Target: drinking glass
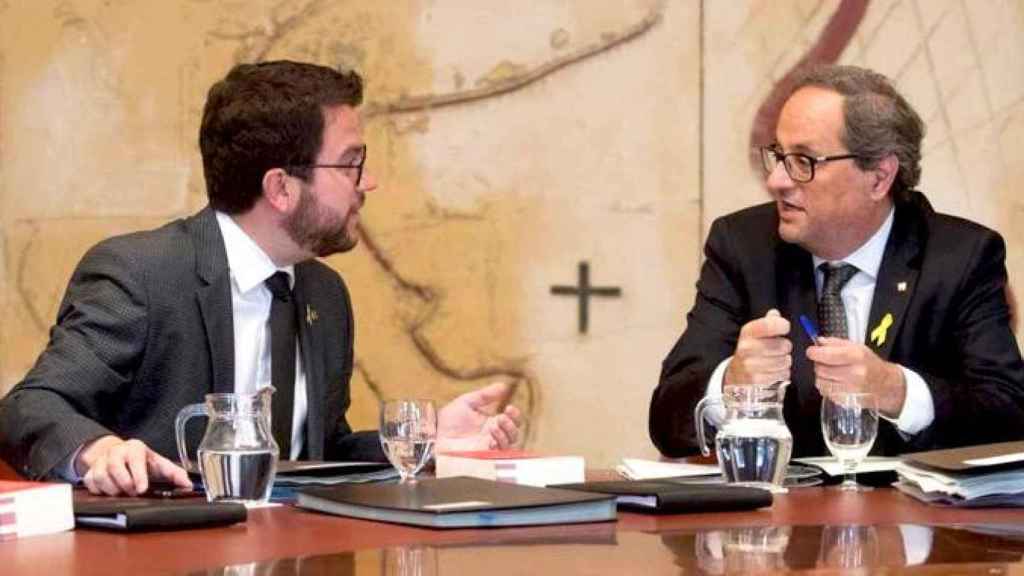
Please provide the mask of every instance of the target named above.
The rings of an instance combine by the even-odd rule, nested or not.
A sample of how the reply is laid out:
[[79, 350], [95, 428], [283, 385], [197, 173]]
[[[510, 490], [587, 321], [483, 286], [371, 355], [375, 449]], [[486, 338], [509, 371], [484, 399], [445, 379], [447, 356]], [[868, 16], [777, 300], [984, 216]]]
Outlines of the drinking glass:
[[381, 407], [380, 426], [379, 433], [383, 449], [388, 459], [399, 473], [401, 483], [414, 483], [416, 474], [429, 460], [432, 455], [437, 429], [437, 418], [434, 403], [430, 400], [399, 399], [386, 401]]
[[880, 551], [879, 538], [876, 527], [864, 525], [840, 525], [838, 526], [825, 526], [822, 534], [818, 562], [818, 567], [845, 568], [855, 568], [878, 567], [880, 560]]
[[827, 391], [822, 400], [821, 422], [824, 439], [830, 451], [837, 459], [844, 470], [845, 479], [839, 488], [845, 491], [868, 491], [872, 488], [856, 483], [855, 471], [860, 462], [864, 459], [872, 447], [877, 435], [879, 414], [876, 395], [869, 393], [837, 391]]
[[382, 576], [436, 576], [439, 572], [437, 550], [433, 547], [418, 545], [404, 546], [383, 549], [382, 555]]

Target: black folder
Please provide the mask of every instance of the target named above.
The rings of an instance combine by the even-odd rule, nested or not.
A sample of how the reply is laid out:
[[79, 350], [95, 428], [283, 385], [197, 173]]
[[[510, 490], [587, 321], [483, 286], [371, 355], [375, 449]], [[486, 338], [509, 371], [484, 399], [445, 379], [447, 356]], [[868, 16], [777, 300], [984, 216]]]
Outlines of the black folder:
[[373, 472], [392, 468], [391, 464], [387, 462], [353, 461], [345, 461], [283, 460], [278, 462], [276, 473], [277, 477], [298, 476], [334, 476]]
[[1004, 442], [904, 454], [902, 459], [907, 463], [948, 472], [973, 474], [987, 473], [1024, 467], [1024, 441]]
[[599, 481], [558, 485], [561, 488], [615, 495], [619, 506], [623, 508], [663, 513], [690, 513], [752, 510], [772, 505], [773, 499], [771, 492], [757, 488], [716, 484], [703, 485], [695, 484], [681, 484], [665, 480], [648, 480], [632, 481]]
[[577, 523], [615, 520], [617, 514], [614, 499], [605, 495], [561, 489], [534, 487], [468, 477], [422, 479], [412, 484], [348, 484], [297, 490], [297, 507], [333, 514], [371, 520], [441, 528], [487, 527]]
[[74, 509], [76, 527], [82, 527], [121, 531], [145, 531], [170, 530], [228, 525], [245, 521], [247, 517], [247, 510], [244, 505], [233, 503], [212, 503], [200, 500], [190, 501], [159, 501], [131, 498], [111, 498], [100, 500], [75, 502]]

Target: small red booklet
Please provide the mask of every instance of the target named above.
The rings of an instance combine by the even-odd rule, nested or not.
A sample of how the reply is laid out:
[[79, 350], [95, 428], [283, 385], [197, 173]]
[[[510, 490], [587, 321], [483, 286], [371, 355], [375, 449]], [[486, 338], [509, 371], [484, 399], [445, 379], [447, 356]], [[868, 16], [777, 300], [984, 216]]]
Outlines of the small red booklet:
[[18, 538], [28, 536], [53, 533], [72, 529], [74, 525], [73, 504], [72, 493], [70, 484], [21, 481], [0, 481], [0, 540]]
[[544, 456], [533, 452], [521, 450], [484, 450], [482, 451], [456, 451], [439, 453], [435, 457], [435, 473], [438, 478], [458, 476], [468, 476], [491, 480], [537, 486], [567, 483], [584, 482], [585, 462], [582, 456]]
[[451, 456], [465, 458], [471, 458], [487, 460], [531, 459], [545, 457], [540, 454], [524, 450], [518, 449], [516, 450], [478, 450], [448, 451], [440, 453], [446, 456]]

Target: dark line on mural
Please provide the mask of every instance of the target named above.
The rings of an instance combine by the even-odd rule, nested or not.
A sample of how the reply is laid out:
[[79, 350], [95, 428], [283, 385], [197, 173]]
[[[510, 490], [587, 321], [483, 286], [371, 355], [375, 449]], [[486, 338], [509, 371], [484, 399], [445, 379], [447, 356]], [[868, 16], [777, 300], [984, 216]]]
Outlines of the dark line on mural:
[[[423, 302], [428, 306], [428, 311], [418, 321], [410, 323], [406, 326], [407, 334], [411, 339], [414, 347], [427, 362], [430, 367], [443, 376], [458, 381], [472, 381], [488, 378], [508, 378], [512, 387], [509, 400], [515, 393], [521, 383], [526, 386], [526, 406], [522, 413], [530, 417], [535, 413], [538, 391], [533, 378], [524, 370], [509, 366], [483, 366], [470, 369], [455, 367], [445, 360], [436, 349], [422, 333], [422, 329], [435, 314], [438, 308], [439, 298], [435, 290], [427, 286], [409, 280], [402, 276], [380, 247], [367, 227], [359, 222], [358, 226], [361, 242], [373, 259], [395, 283], [400, 290], [411, 294]], [[528, 439], [530, 431], [529, 420], [523, 423], [523, 440]], [[365, 375], [365, 371], [360, 367], [360, 372]], [[380, 388], [374, 383], [379, 393]]]
[[485, 86], [442, 94], [427, 94], [411, 96], [403, 96], [393, 101], [368, 103], [363, 110], [365, 117], [414, 112], [439, 108], [477, 101], [519, 90], [567, 67], [640, 37], [658, 23], [662, 19], [661, 4], [659, 1], [641, 21], [619, 32], [607, 32], [601, 35], [601, 41], [581, 48], [561, 57], [550, 60], [534, 68], [496, 80]]
[[36, 240], [40, 232], [40, 228], [38, 224], [32, 221], [26, 221], [26, 224], [32, 228], [32, 233], [28, 235], [28, 240], [20, 252], [20, 257], [18, 263], [17, 280], [15, 286], [16, 291], [18, 295], [24, 302], [24, 307], [36, 329], [44, 333], [47, 332], [49, 323], [45, 321], [43, 314], [38, 311], [33, 304], [31, 289], [24, 284], [28, 276], [27, 269], [30, 259], [29, 255]]
[[382, 389], [374, 377], [372, 377], [360, 361], [356, 360], [354, 363], [354, 370], [359, 373], [365, 383], [372, 393], [380, 403], [384, 401], [384, 394]]
[[[315, 14], [322, 4], [323, 0], [313, 0], [283, 20], [278, 20], [272, 13], [269, 29], [263, 29], [259, 31], [232, 34], [226, 33], [212, 32], [209, 36], [224, 40], [241, 41], [242, 45], [236, 53], [236, 62], [241, 63], [252, 63], [264, 60], [276, 44], [289, 32]], [[270, 9], [271, 13], [291, 4], [288, 2], [283, 2]]]
[[[960, 180], [960, 185], [955, 188], [961, 191], [961, 195], [970, 207], [971, 199], [968, 193], [968, 184], [961, 158], [958, 141], [952, 127], [953, 126], [949, 112], [948, 101], [944, 98], [941, 87], [938, 81], [939, 76], [934, 58], [928, 40], [933, 31], [938, 29], [938, 23], [926, 35], [922, 43], [924, 59], [928, 69], [932, 87], [935, 91], [937, 110], [947, 136], [947, 141], [953, 156], [957, 175]], [[917, 24], [918, 31], [925, 35], [924, 21], [919, 7], [915, 4], [910, 4]], [[945, 19], [950, 12], [942, 13], [941, 19]]]
[[798, 74], [814, 65], [835, 63], [849, 44], [862, 21], [870, 0], [842, 0], [815, 43], [808, 51], [776, 84], [759, 108], [754, 120], [750, 137], [750, 160], [752, 166], [760, 166], [760, 160], [755, 150], [774, 141], [774, 136], [779, 113], [786, 97], [787, 97]]
[[397, 285], [403, 291], [410, 292], [423, 302], [430, 303], [436, 299], [436, 292], [428, 286], [414, 283], [406, 279], [399, 273], [391, 260], [378, 245], [369, 229], [361, 221], [357, 225], [362, 242], [373, 258], [383, 270]]

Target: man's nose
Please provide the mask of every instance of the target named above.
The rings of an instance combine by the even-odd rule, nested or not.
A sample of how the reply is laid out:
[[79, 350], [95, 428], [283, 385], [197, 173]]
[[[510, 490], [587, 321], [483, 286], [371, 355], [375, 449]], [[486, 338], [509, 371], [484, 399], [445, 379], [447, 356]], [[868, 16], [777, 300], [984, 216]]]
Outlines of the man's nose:
[[771, 172], [767, 175], [766, 184], [769, 190], [776, 191], [788, 189], [793, 187], [794, 183], [786, 170], [783, 162], [777, 162]]
[[365, 169], [360, 180], [358, 188], [365, 193], [366, 192], [375, 190], [378, 185], [375, 175], [369, 169]]

